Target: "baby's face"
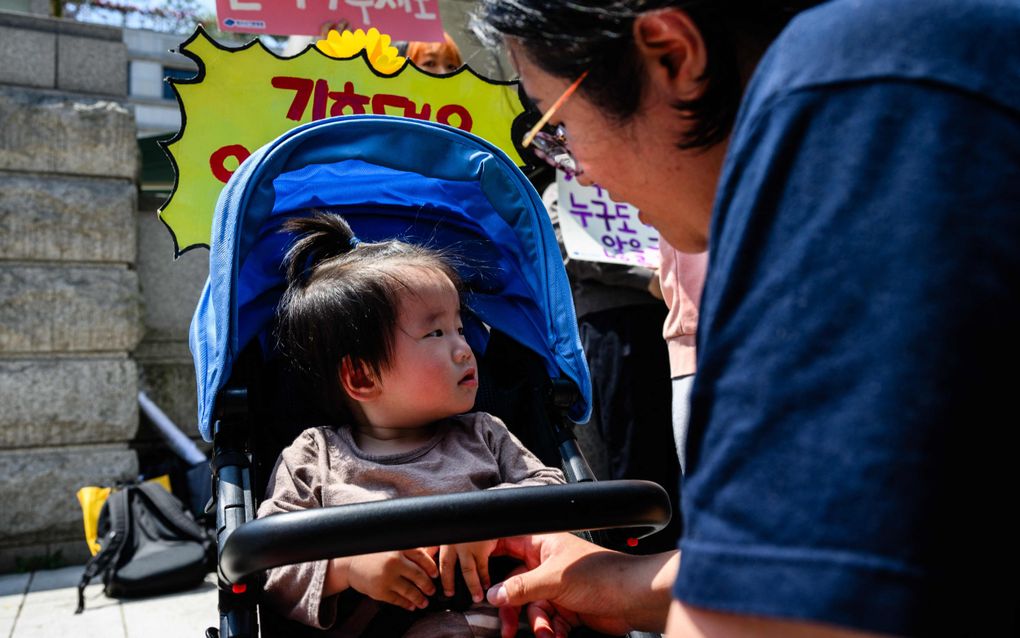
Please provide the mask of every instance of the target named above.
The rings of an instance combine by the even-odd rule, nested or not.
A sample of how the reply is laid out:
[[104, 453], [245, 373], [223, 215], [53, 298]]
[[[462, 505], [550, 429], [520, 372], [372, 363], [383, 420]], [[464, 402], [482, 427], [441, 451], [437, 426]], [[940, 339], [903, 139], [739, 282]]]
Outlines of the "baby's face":
[[469, 411], [473, 406], [478, 387], [477, 369], [474, 354], [464, 337], [460, 311], [460, 298], [455, 286], [445, 274], [433, 270], [409, 269], [403, 282], [408, 288], [401, 298], [390, 366], [382, 371], [380, 382], [382, 390], [381, 405], [389, 422], [410, 426], [423, 425], [444, 418]]

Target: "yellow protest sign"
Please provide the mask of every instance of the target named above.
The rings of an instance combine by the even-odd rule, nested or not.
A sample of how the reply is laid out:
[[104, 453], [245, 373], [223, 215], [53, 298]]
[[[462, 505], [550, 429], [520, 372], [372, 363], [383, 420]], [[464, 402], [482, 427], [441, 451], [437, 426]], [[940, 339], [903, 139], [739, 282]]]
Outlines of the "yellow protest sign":
[[199, 73], [194, 80], [172, 80], [182, 111], [182, 130], [165, 146], [174, 164], [176, 180], [173, 192], [158, 214], [173, 234], [177, 254], [195, 246], [208, 246], [214, 209], [220, 191], [239, 164], [260, 147], [297, 125], [329, 117], [357, 114], [397, 115], [443, 123], [475, 134], [503, 150], [518, 166], [523, 163], [511, 140], [511, 123], [523, 112], [515, 82], [499, 82], [480, 77], [467, 67], [447, 76], [435, 76], [406, 63], [388, 75], [372, 67], [365, 52], [346, 59], [335, 59], [314, 47], [292, 58], [281, 58], [256, 40], [241, 48], [224, 48], [199, 29], [179, 49], [198, 63]]

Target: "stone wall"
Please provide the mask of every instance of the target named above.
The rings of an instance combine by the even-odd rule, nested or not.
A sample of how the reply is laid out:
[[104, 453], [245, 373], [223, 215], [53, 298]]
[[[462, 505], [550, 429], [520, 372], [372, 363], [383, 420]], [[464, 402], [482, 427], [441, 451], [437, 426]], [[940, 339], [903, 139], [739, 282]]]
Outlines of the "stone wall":
[[132, 477], [138, 473], [137, 456], [128, 443], [138, 431], [138, 368], [131, 354], [144, 334], [137, 268], [136, 179], [138, 164], [134, 119], [125, 101], [127, 61], [120, 30], [0, 10], [0, 501], [5, 507], [0, 524], [0, 571], [57, 562], [82, 562], [87, 556], [75, 491], [82, 486]]

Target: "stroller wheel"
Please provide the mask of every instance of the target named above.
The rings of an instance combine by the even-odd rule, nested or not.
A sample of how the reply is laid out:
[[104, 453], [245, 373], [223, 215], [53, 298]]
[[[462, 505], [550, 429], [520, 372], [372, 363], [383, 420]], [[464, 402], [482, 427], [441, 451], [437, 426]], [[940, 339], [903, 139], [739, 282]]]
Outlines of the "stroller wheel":
[[219, 629], [212, 627], [208, 627], [205, 633], [205, 638], [219, 638]]

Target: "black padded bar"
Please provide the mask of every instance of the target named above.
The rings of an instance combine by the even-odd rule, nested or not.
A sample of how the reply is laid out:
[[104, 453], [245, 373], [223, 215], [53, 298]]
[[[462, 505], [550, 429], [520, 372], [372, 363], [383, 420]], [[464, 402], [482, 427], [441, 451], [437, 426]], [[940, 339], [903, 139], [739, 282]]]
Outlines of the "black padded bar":
[[636, 538], [662, 529], [669, 522], [671, 510], [667, 492], [653, 482], [634, 480], [615, 480], [564, 485], [511, 488], [465, 493], [403, 498], [278, 514], [246, 523], [231, 533], [224, 543], [220, 558], [220, 574], [231, 583], [236, 583], [248, 576], [273, 567], [338, 557], [528, 534], [618, 528], [635, 528]]

